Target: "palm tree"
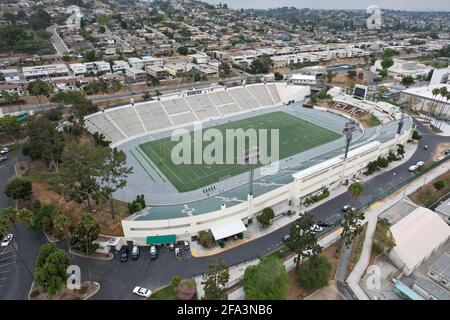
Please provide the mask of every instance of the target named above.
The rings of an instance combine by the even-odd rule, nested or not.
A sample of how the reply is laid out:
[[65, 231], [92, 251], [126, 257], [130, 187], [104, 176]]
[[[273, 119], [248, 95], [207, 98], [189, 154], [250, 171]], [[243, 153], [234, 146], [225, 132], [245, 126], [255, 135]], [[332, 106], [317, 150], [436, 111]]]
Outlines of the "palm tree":
[[362, 183], [358, 182], [353, 182], [355, 183], [350, 184], [348, 188], [348, 191], [352, 197], [356, 198], [361, 196], [364, 192], [364, 188]]
[[440, 89], [438, 88], [436, 88], [432, 90], [432, 101], [428, 111], [429, 111], [429, 120], [431, 124], [431, 118], [432, 114], [434, 111], [435, 100], [440, 93]]
[[69, 220], [64, 214], [60, 213], [56, 213], [53, 218], [53, 235], [54, 235], [59, 239], [63, 238], [64, 234], [65, 234], [66, 228], [69, 223]]
[[18, 220], [27, 226], [31, 226], [33, 222], [33, 215], [34, 215], [33, 211], [30, 210], [26, 208], [24, 208], [18, 211]]
[[9, 232], [10, 228], [10, 222], [4, 215], [0, 215], [0, 236], [4, 236]]
[[[441, 105], [438, 113], [441, 118], [442, 116], [442, 112], [444, 107], [446, 103], [444, 103], [444, 99], [447, 99], [448, 92], [447, 87], [441, 87], [440, 90], [440, 94], [442, 98], [441, 99]], [[439, 128], [440, 126], [442, 121], [438, 121], [437, 117], [436, 119], [436, 123], [435, 127], [437, 127], [439, 122]]]
[[16, 231], [18, 231], [15, 225], [17, 216], [17, 211], [16, 209], [11, 207], [7, 207], [2, 210], [2, 215], [5, 219], [9, 220], [10, 224], [12, 224], [16, 229]]

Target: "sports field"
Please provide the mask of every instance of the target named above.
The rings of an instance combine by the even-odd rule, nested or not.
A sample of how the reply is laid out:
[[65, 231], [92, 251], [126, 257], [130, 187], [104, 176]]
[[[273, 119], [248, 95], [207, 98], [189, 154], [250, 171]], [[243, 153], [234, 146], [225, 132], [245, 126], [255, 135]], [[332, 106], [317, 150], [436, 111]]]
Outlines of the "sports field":
[[[224, 124], [214, 127], [222, 132], [224, 138], [227, 129], [242, 129], [246, 130], [250, 128], [268, 130], [268, 154], [271, 155], [270, 144], [270, 129], [279, 129], [279, 159], [284, 159], [304, 151], [340, 138], [340, 134], [322, 127], [298, 118], [284, 112], [275, 112]], [[185, 192], [201, 188], [215, 183], [219, 181], [245, 172], [249, 170], [249, 166], [244, 164], [184, 164], [176, 165], [171, 160], [171, 155], [173, 147], [179, 143], [171, 140], [170, 136], [162, 139], [145, 143], [139, 146], [146, 155], [150, 158], [177, 189], [180, 192]], [[212, 142], [203, 142], [203, 149]], [[236, 148], [233, 155], [237, 156]], [[255, 167], [262, 166], [259, 162]], [[226, 156], [224, 153], [224, 160]]]

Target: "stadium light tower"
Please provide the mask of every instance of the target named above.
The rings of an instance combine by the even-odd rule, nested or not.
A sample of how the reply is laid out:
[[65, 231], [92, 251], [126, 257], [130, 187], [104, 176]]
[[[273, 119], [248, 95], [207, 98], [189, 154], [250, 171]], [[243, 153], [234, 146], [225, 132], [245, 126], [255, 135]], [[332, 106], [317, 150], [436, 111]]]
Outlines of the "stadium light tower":
[[254, 166], [257, 162], [258, 156], [258, 149], [255, 145], [247, 153], [246, 158], [245, 160], [247, 164], [250, 164], [249, 179], [249, 191], [248, 193], [252, 198], [253, 194], [253, 190], [254, 170]]
[[355, 122], [353, 120], [346, 123], [344, 128], [343, 131], [344, 134], [346, 139], [346, 144], [345, 149], [344, 160], [346, 160], [348, 155], [349, 147], [353, 137], [353, 131], [355, 131], [357, 126]]

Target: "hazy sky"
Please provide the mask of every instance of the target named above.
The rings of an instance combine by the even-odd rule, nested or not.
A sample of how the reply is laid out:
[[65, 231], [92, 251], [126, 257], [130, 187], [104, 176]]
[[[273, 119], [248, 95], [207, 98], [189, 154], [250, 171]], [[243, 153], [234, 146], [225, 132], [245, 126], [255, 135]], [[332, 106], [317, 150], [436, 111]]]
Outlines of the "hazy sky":
[[226, 3], [233, 8], [255, 8], [262, 9], [287, 6], [289, 7], [327, 9], [365, 9], [370, 5], [377, 5], [382, 8], [391, 9], [413, 11], [421, 10], [424, 11], [450, 11], [450, 0], [368, 0], [219, 0], [207, 0], [205, 1], [213, 4]]

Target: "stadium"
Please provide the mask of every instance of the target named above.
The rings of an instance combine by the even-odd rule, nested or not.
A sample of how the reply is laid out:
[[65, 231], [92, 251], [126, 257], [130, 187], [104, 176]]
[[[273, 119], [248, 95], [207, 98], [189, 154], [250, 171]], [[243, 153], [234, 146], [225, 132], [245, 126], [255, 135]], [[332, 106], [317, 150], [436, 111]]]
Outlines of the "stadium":
[[[124, 201], [133, 201], [138, 194], [144, 194], [149, 207], [122, 220], [122, 225], [125, 239], [141, 245], [149, 244], [149, 238], [167, 236], [181, 240], [195, 239], [199, 232], [211, 230], [216, 240], [243, 233], [250, 224], [255, 223], [255, 218], [264, 208], [271, 207], [277, 216], [289, 211], [297, 212], [305, 199], [327, 188], [331, 190], [358, 178], [365, 170], [368, 163], [396, 148], [397, 144], [404, 144], [411, 136], [413, 123], [409, 117], [401, 118], [391, 110], [387, 111], [373, 102], [356, 99], [337, 90], [332, 96], [336, 104], [330, 108], [304, 106], [305, 99], [310, 93], [310, 87], [277, 82], [226, 88], [221, 86], [183, 92], [159, 97], [155, 100], [112, 108], [87, 116], [84, 121], [89, 131], [102, 133], [116, 147], [126, 152], [128, 165], [133, 167], [133, 172], [128, 178], [127, 186], [114, 194], [114, 198]], [[279, 161], [266, 165], [258, 162], [254, 165], [243, 163], [212, 164], [202, 163], [175, 164], [170, 157], [176, 143], [172, 138], [175, 130], [192, 133], [194, 143], [210, 129], [220, 133], [230, 130], [267, 129], [277, 129], [279, 133]], [[358, 120], [360, 115], [375, 114], [381, 121], [381, 125], [365, 128]], [[355, 124], [347, 158], [343, 158], [347, 139], [343, 131], [349, 122]], [[200, 145], [205, 149], [206, 145], [203, 140]]]

